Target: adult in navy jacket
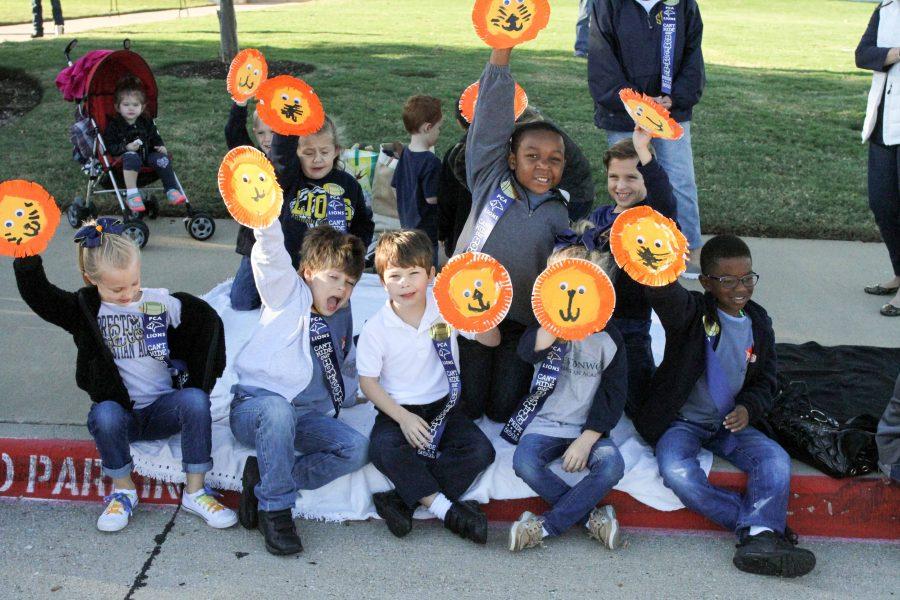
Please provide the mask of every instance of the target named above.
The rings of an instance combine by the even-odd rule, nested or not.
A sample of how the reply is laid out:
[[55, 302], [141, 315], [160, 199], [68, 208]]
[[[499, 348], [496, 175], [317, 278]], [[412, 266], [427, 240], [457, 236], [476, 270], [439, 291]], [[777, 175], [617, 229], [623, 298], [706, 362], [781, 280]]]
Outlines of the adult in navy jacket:
[[[589, 87], [594, 103], [595, 125], [607, 131], [608, 145], [631, 136], [634, 125], [618, 96], [622, 88], [631, 88], [656, 98], [684, 128], [684, 136], [678, 141], [653, 140], [657, 159], [668, 175], [676, 197], [678, 221], [696, 258], [702, 243], [691, 143], [691, 122], [693, 106], [700, 100], [705, 83], [705, 73], [701, 47], [703, 25], [696, 0], [595, 0], [592, 9], [588, 62]], [[663, 89], [663, 21], [666, 8], [675, 18], [675, 31], [671, 54], [671, 92], [665, 93]], [[700, 273], [697, 267], [691, 267], [688, 272]]]

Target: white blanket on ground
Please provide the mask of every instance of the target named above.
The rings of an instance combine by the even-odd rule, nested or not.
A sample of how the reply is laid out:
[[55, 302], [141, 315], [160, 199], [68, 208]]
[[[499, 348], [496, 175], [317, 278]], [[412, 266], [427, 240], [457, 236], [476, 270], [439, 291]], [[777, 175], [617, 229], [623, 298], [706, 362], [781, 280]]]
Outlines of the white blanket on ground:
[[[238, 312], [231, 309], [229, 298], [230, 280], [218, 285], [203, 297], [220, 314], [225, 326], [228, 366], [211, 393], [213, 425], [212, 430], [212, 454], [214, 466], [206, 478], [208, 484], [219, 489], [239, 490], [244, 462], [253, 450], [238, 443], [231, 434], [228, 417], [231, 398], [230, 389], [237, 379], [232, 366], [234, 357], [248, 339], [258, 320], [259, 311]], [[371, 493], [390, 489], [391, 483], [372, 464], [356, 472], [344, 476], [317, 490], [301, 490], [294, 511], [296, 516], [333, 521], [376, 517]], [[625, 474], [615, 488], [658, 510], [669, 511], [683, 508], [682, 504], [662, 482], [652, 450], [642, 440], [627, 417], [623, 417], [611, 434], [625, 460]], [[464, 497], [484, 503], [492, 499], [516, 499], [536, 495], [512, 470], [512, 458], [515, 447], [500, 438], [501, 425], [482, 418], [478, 424], [491, 440], [496, 450], [496, 460], [475, 482]], [[180, 434], [166, 440], [134, 443], [131, 447], [135, 468], [141, 475], [172, 482], [182, 482]], [[375, 275], [365, 274], [354, 290], [352, 301], [355, 333], [358, 334], [366, 320], [385, 303], [386, 295]], [[341, 411], [341, 419], [365, 435], [369, 434], [374, 423], [375, 409], [369, 402]], [[664, 345], [664, 334], [655, 314], [651, 329], [654, 355], [659, 362]], [[571, 485], [584, 475], [564, 473], [558, 461], [551, 467]], [[708, 473], [712, 464], [712, 454], [704, 450], [699, 457], [702, 468]]]

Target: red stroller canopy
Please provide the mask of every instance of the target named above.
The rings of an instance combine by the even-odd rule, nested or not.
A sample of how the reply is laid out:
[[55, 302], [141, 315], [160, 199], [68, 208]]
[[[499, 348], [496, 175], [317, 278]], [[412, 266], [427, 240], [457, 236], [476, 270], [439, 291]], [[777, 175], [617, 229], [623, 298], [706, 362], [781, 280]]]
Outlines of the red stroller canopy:
[[156, 117], [158, 88], [150, 67], [138, 53], [128, 50], [119, 50], [109, 54], [93, 66], [88, 76], [87, 89], [84, 105], [88, 116], [93, 118], [101, 132], [105, 130], [108, 118], [115, 114], [115, 89], [118, 81], [129, 74], [141, 79], [146, 97], [144, 114], [152, 119]]

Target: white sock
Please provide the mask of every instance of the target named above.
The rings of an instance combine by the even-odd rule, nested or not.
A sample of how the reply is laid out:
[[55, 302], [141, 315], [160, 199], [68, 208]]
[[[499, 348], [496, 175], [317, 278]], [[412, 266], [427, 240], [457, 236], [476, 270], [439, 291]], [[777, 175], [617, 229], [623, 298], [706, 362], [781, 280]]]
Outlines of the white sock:
[[138, 194], [138, 189], [136, 188], [127, 188], [126, 193], [126, 195], [131, 195]]
[[452, 502], [441, 493], [438, 493], [428, 510], [436, 517], [443, 521], [452, 505]]
[[774, 531], [771, 528], [759, 526], [750, 526], [748, 534], [750, 536], [755, 536], [767, 531], [770, 532]]

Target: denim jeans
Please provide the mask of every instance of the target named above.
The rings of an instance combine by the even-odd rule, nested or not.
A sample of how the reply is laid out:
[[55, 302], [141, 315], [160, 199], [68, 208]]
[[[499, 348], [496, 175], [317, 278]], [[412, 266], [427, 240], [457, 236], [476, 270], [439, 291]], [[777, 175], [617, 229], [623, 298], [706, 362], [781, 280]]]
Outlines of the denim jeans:
[[587, 54], [589, 46], [589, 35], [590, 13], [593, 4], [593, 0], [579, 0], [579, 12], [576, 24], [576, 39], [574, 49], [576, 53], [580, 53]]
[[[654, 138], [652, 142], [659, 163], [665, 170], [672, 186], [677, 208], [677, 222], [688, 241], [690, 249], [699, 249], [702, 245], [698, 197], [693, 161], [691, 139], [691, 121], [680, 122], [685, 134], [677, 141]], [[607, 131], [607, 138], [609, 146], [622, 139], [631, 138], [632, 131]]]
[[[43, 33], [43, 9], [41, 0], [32, 0], [33, 25], [35, 33]], [[64, 20], [61, 8], [61, 0], [51, 0], [51, 6], [54, 23], [56, 25], [64, 25]]]
[[[752, 526], [766, 527], [781, 533], [785, 530], [791, 472], [790, 458], [780, 445], [757, 430], [749, 426], [733, 435], [737, 446], [729, 453], [722, 452], [722, 438], [717, 432], [683, 420], [676, 420], [657, 442], [656, 453], [660, 473], [665, 483], [687, 507], [731, 531], [737, 532], [741, 529]], [[710, 484], [696, 457], [701, 447], [707, 448], [716, 455], [726, 459], [747, 474], [747, 485], [744, 495]]]
[[368, 439], [347, 424], [330, 416], [297, 407], [283, 397], [264, 389], [235, 385], [232, 389], [234, 396], [230, 412], [230, 423], [233, 434], [239, 442], [256, 450], [261, 480], [254, 491], [262, 511], [276, 511], [294, 507], [298, 489], [317, 489], [346, 474], [354, 472], [367, 464]]
[[230, 293], [230, 299], [232, 308], [237, 311], [246, 311], [258, 309], [261, 305], [261, 300], [258, 290], [256, 286], [251, 264], [251, 260], [249, 256], [242, 256], [240, 264], [234, 277]]
[[868, 189], [869, 205], [888, 251], [894, 276], [900, 276], [900, 145], [884, 146], [870, 142], [868, 165]]
[[140, 154], [137, 152], [128, 151], [122, 155], [122, 166], [124, 170], [140, 171], [142, 164], [146, 164], [152, 167], [160, 178], [163, 186], [166, 191], [179, 189], [172, 165], [170, 160], [167, 156], [155, 151], [150, 151], [147, 155], [146, 161], [143, 161]]
[[628, 368], [628, 389], [627, 404], [633, 412], [640, 406], [648, 393], [649, 384], [656, 368], [652, 352], [649, 320], [629, 318], [617, 318], [613, 317], [610, 321], [622, 335], [625, 345]]
[[184, 473], [204, 473], [212, 469], [211, 446], [211, 417], [209, 396], [198, 388], [186, 388], [165, 394], [143, 409], [129, 411], [115, 401], [105, 401], [93, 404], [88, 415], [87, 426], [95, 442], [102, 461], [103, 474], [113, 478], [127, 477], [133, 469], [129, 446], [129, 442], [165, 439], [180, 432]]
[[595, 443], [588, 458], [588, 474], [574, 486], [570, 486], [548, 468], [549, 463], [562, 456], [574, 439], [560, 438], [531, 433], [523, 436], [514, 452], [513, 465], [516, 474], [547, 502], [552, 505], [552, 509], [544, 514], [544, 527], [551, 536], [560, 535], [577, 523], [585, 523], [594, 507], [604, 498], [624, 474], [624, 461], [616, 445], [608, 438], [602, 438]]

